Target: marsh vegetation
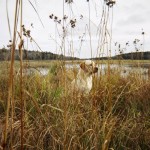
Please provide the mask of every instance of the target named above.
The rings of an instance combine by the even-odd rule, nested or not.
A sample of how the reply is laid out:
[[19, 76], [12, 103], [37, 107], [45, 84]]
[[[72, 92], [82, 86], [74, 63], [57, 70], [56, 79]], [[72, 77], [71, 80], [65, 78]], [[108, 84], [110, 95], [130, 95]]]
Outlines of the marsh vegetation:
[[[127, 78], [123, 78], [117, 70], [110, 73], [106, 70], [105, 74], [99, 76], [95, 76], [93, 81], [94, 85], [92, 90], [89, 95], [70, 94], [70, 81], [68, 81], [68, 71], [61, 62], [49, 62], [49, 70], [48, 74], [44, 76], [37, 73], [26, 76], [23, 76], [23, 99], [24, 103], [23, 108], [23, 137], [24, 149], [102, 149], [104, 150], [109, 148], [118, 149], [141, 149], [148, 150], [150, 145], [149, 141], [150, 135], [150, 117], [149, 119], [150, 111], [150, 80], [145, 80], [136, 74], [132, 75], [129, 74]], [[20, 149], [21, 131], [20, 126], [21, 112], [19, 75], [14, 75], [14, 100], [11, 104], [11, 109], [10, 114], [13, 114], [13, 120], [9, 115], [8, 122], [8, 132], [6, 149], [10, 149], [11, 144], [13, 149]], [[1, 119], [0, 126], [1, 124], [0, 137], [2, 139], [5, 125], [5, 115], [7, 104], [9, 76], [8, 69], [8, 62], [1, 62], [0, 99], [0, 115]], [[72, 72], [72, 78], [74, 78], [74, 74]], [[37, 61], [35, 64], [40, 65]]]
[[[38, 44], [32, 36], [31, 31], [24, 26], [22, 20], [23, 19], [22, 12], [23, 7], [22, 0], [16, 0], [13, 37], [9, 42], [8, 48], [10, 48], [11, 56], [10, 61], [1, 61], [0, 64], [0, 149], [7, 150], [11, 149], [14, 150], [52, 150], [50, 149], [59, 150], [65, 149], [72, 150], [93, 150], [110, 150], [150, 150], [150, 82], [149, 78], [150, 72], [149, 68], [150, 60], [125, 60], [121, 59], [112, 61], [110, 56], [112, 35], [108, 30], [109, 10], [115, 5], [115, 1], [108, 0], [104, 0], [103, 14], [101, 19], [99, 31], [98, 56], [107, 48], [108, 60], [95, 60], [98, 66], [99, 72], [93, 76], [93, 87], [89, 94], [79, 93], [71, 90], [70, 85], [71, 81], [76, 77], [81, 60], [76, 60], [67, 61], [63, 60], [49, 61], [31, 61], [23, 59], [24, 43], [25, 40], [30, 40], [41, 50]], [[66, 31], [72, 31], [76, 26], [76, 22], [75, 18], [66, 19], [69, 17], [64, 14], [64, 2], [71, 8], [72, 0], [67, 0], [63, 2], [63, 18], [59, 18], [52, 13], [49, 17], [56, 25], [60, 25], [62, 30], [60, 50], [64, 56], [66, 51], [65, 46]], [[122, 66], [129, 65], [129, 64], [138, 68], [143, 67], [143, 64], [149, 64], [146, 71], [147, 79], [143, 78], [141, 72], [132, 71], [123, 76], [122, 73], [128, 71]], [[39, 68], [46, 68], [48, 72], [44, 75], [40, 73]], [[31, 1], [29, 0], [30, 3], [42, 23], [37, 11]], [[91, 45], [90, 18], [88, 32]], [[18, 61], [15, 60], [17, 45], [18, 47]], [[118, 50], [120, 54], [123, 52], [119, 43]], [[70, 49], [74, 58], [73, 46], [71, 44]], [[89, 8], [89, 19], [90, 17], [90, 7], [89, 0], [87, 0]], [[30, 69], [34, 69], [33, 73], [26, 73]], [[93, 55], [91, 46], [91, 57]], [[10, 27], [8, 16], [8, 26]], [[142, 32], [143, 37], [146, 33]], [[81, 20], [84, 17], [80, 16]], [[114, 65], [116, 67], [110, 67]]]

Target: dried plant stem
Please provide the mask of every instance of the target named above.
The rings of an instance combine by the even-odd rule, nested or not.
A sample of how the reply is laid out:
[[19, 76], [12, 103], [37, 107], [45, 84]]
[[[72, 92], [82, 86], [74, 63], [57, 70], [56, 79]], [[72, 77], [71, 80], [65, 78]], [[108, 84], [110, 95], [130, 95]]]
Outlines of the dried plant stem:
[[11, 31], [10, 24], [10, 23], [8, 11], [8, 0], [6, 0], [6, 7], [7, 19], [9, 31], [11, 41], [12, 39]]
[[22, 32], [22, 23], [23, 15], [22, 10], [23, 12], [22, 8], [23, 10], [22, 4], [22, 0], [20, 0], [20, 42], [19, 46], [20, 58], [20, 94], [21, 108], [21, 120], [20, 118], [21, 124], [21, 150], [23, 150], [23, 142], [24, 144], [23, 140], [24, 128], [24, 108], [23, 93], [23, 78], [22, 74], [23, 68], [23, 64], [22, 49], [23, 45]]
[[[11, 61], [10, 68], [9, 81], [8, 96], [7, 102], [6, 115], [5, 126], [4, 133], [3, 146], [3, 150], [7, 149], [6, 148], [7, 135], [8, 125], [9, 114], [10, 108], [10, 101], [13, 107], [14, 100], [13, 85], [14, 87], [13, 83], [14, 85], [14, 56], [16, 44], [16, 37], [17, 21], [17, 14], [18, 4], [18, 0], [16, 0], [15, 13], [14, 28], [13, 41], [11, 49]], [[13, 113], [12, 116], [13, 117]], [[11, 119], [13, 120], [13, 118]]]
[[[64, 125], [64, 129], [63, 144], [63, 149], [66, 149], [67, 137], [67, 112], [66, 103], [67, 105], [66, 100], [66, 77], [64, 76], [64, 86], [65, 90], [64, 93], [65, 91], [64, 105], [65, 106], [64, 109], [63, 119]], [[62, 52], [64, 49], [64, 57], [66, 52], [65, 49], [65, 38], [66, 34], [65, 36], [66, 32], [65, 30], [66, 30], [64, 26], [65, 26], [65, 20], [63, 19], [63, 30], [62, 45]], [[63, 0], [63, 16], [64, 18], [65, 13], [64, 15], [65, 9], [65, 5], [64, 7], [65, 3], [65, 0]], [[66, 73], [66, 71], [64, 71], [64, 75]], [[64, 62], [65, 64], [65, 61]]]
[[[112, 85], [108, 84], [108, 109], [111, 110], [112, 106], [112, 101], [111, 103], [112, 99], [112, 93], [111, 86]], [[108, 83], [110, 83], [110, 57], [109, 53], [112, 53], [108, 51], [110, 51], [108, 46], [107, 44], [107, 48], [108, 62], [108, 73], [107, 77], [108, 79]], [[104, 39], [105, 37], [104, 41], [106, 38], [106, 43], [107, 41], [107, 28], [109, 16], [109, 7], [108, 7], [106, 19], [105, 26], [105, 32]]]
[[89, 31], [90, 43], [91, 55], [91, 59], [93, 57], [92, 52], [92, 44], [91, 31], [91, 21], [90, 16], [91, 18], [90, 13], [90, 2], [88, 2], [89, 14]]

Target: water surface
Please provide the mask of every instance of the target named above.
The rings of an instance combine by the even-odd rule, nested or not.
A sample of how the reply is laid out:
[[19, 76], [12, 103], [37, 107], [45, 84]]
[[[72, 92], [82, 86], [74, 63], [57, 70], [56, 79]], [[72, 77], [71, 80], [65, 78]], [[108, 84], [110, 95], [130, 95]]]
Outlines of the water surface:
[[[121, 73], [119, 74], [123, 77], [127, 77], [130, 73], [130, 75], [135, 75], [140, 77], [144, 79], [148, 79], [150, 75], [150, 64], [137, 65], [133, 64], [110, 64], [110, 73]], [[26, 74], [29, 75], [33, 74], [38, 73], [44, 76], [48, 74], [50, 70], [50, 68], [46, 68], [41, 67], [37, 68], [30, 68], [26, 69]], [[108, 64], [99, 64], [98, 66], [99, 70], [98, 71], [98, 75], [102, 75], [107, 74], [108, 66]], [[66, 68], [69, 69], [76, 68], [78, 71], [79, 67], [79, 64], [66, 64]]]

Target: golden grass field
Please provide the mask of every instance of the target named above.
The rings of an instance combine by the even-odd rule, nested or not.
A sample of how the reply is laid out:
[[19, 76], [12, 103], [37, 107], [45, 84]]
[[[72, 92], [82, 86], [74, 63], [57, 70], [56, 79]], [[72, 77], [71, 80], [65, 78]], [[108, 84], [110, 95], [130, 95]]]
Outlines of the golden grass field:
[[[71, 63], [69, 62], [45, 61], [37, 62], [33, 61], [23, 62], [24, 67], [32, 66], [33, 67], [45, 67], [49, 68], [49, 74], [42, 76], [36, 73], [31, 75], [25, 75], [22, 79], [22, 89], [20, 86], [20, 76], [14, 72], [13, 81], [14, 79], [13, 92], [11, 99], [8, 123], [6, 150], [12, 148], [15, 150], [21, 149], [21, 138], [22, 140], [24, 149], [45, 150], [49, 150], [53, 149], [56, 150], [63, 149], [74, 150], [81, 149], [86, 150], [97, 149], [106, 150], [110, 149], [115, 150], [149, 150], [150, 148], [150, 80], [145, 80], [135, 74], [133, 75], [129, 75], [125, 78], [121, 76], [118, 72], [107, 70], [104, 75], [99, 76], [95, 75], [93, 83], [93, 88], [89, 95], [83, 95], [76, 93], [70, 92], [69, 85], [70, 83], [67, 78], [68, 74], [69, 74], [64, 65], [64, 63]], [[9, 62], [0, 62], [0, 133], [1, 145], [0, 149], [4, 148], [3, 141], [5, 123], [8, 94], [9, 74]], [[128, 62], [130, 61], [121, 61], [121, 63], [132, 63], [137, 64], [136, 61]], [[19, 63], [15, 62], [15, 70], [19, 69]], [[21, 103], [20, 96], [22, 90], [22, 94], [23, 106]], [[137, 61], [140, 63], [150, 63], [149, 61]], [[116, 60], [110, 63], [118, 63]], [[23, 124], [20, 123], [22, 119]]]

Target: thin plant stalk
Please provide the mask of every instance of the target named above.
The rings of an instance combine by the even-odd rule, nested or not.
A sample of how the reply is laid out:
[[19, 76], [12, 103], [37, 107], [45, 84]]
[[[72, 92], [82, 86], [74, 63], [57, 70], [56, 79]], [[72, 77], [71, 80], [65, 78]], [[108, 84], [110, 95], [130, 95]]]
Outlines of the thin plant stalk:
[[[63, 149], [66, 149], [67, 135], [67, 115], [66, 100], [66, 79], [64, 75], [65, 92], [64, 105], [64, 113], [63, 117], [64, 115], [63, 121], [64, 119], [64, 136], [63, 139], [64, 137], [63, 142]], [[63, 19], [63, 31], [62, 46], [62, 50], [64, 50], [64, 57], [65, 55], [65, 35], [66, 37], [65, 33], [66, 35], [65, 31], [66, 33], [65, 29], [64, 24], [65, 26], [65, 20]], [[65, 9], [65, 1], [63, 0], [63, 16], [64, 18], [65, 13], [64, 15]], [[63, 59], [64, 63], [65, 63], [65, 62]], [[66, 72], [67, 71], [63, 72], [66, 73]]]
[[11, 41], [12, 40], [12, 36], [11, 32], [10, 23], [8, 11], [8, 0], [6, 0], [6, 8], [7, 18], [8, 26], [10, 37]]
[[90, 2], [88, 2], [89, 12], [89, 31], [90, 43], [91, 55], [91, 59], [93, 57], [92, 52], [92, 45], [91, 32], [91, 22], [90, 17], [91, 19], [90, 14]]
[[21, 120], [20, 118], [21, 126], [21, 150], [23, 150], [23, 142], [24, 144], [23, 140], [24, 128], [24, 108], [23, 93], [23, 78], [22, 74], [23, 68], [23, 64], [22, 49], [23, 44], [22, 33], [22, 25], [23, 13], [22, 0], [20, 0], [20, 42], [19, 46], [20, 58], [20, 94], [21, 108]]
[[6, 148], [7, 135], [8, 129], [8, 123], [10, 108], [10, 102], [14, 103], [12, 102], [14, 102], [13, 98], [14, 98], [13, 88], [14, 84], [14, 58], [16, 43], [16, 37], [17, 21], [17, 14], [18, 4], [18, 0], [16, 0], [15, 13], [14, 27], [13, 40], [12, 46], [11, 49], [11, 58], [10, 69], [9, 80], [8, 95], [7, 104], [6, 113], [5, 126], [4, 133], [3, 146], [3, 150], [7, 149]]

